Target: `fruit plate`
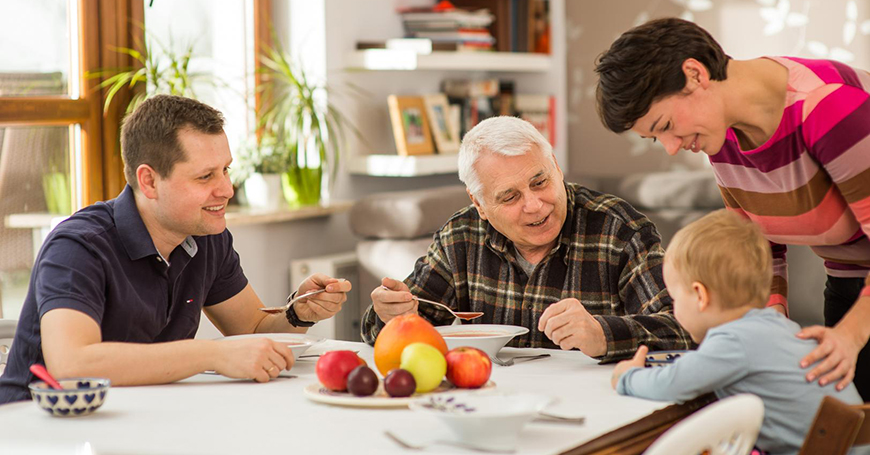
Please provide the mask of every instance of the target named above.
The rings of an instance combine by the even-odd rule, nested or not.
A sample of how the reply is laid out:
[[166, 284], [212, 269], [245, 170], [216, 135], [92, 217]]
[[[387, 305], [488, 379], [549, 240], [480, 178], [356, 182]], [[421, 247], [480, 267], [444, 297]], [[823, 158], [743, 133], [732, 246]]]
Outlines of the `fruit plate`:
[[368, 408], [396, 408], [407, 407], [409, 403], [429, 395], [450, 392], [456, 392], [465, 393], [493, 389], [497, 385], [491, 380], [478, 389], [463, 389], [457, 388], [445, 380], [433, 391], [422, 394], [416, 393], [408, 397], [395, 398], [388, 395], [383, 387], [383, 381], [379, 385], [378, 389], [373, 395], [366, 397], [358, 397], [346, 392], [336, 392], [328, 390], [318, 382], [310, 383], [304, 390], [305, 396], [310, 400], [321, 403], [340, 406]]

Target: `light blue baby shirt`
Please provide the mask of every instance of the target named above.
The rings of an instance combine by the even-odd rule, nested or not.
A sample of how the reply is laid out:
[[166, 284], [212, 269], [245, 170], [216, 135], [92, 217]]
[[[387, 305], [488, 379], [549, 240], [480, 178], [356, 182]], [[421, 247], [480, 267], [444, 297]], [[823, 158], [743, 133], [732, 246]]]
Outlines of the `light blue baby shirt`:
[[752, 309], [741, 318], [709, 330], [697, 351], [688, 353], [671, 365], [658, 368], [633, 368], [621, 376], [617, 389], [620, 394], [655, 400], [683, 402], [713, 391], [719, 399], [742, 393], [753, 393], [763, 400], [765, 409], [763, 424], [756, 444], [760, 449], [776, 454], [790, 454], [798, 452], [823, 397], [829, 395], [849, 404], [862, 404], [862, 400], [853, 383], [839, 393], [835, 389], [836, 382], [820, 387], [817, 381], [809, 384], [804, 378], [809, 370], [800, 368], [799, 361], [817, 346], [816, 340], [802, 340], [795, 336], [801, 327], [773, 309]]

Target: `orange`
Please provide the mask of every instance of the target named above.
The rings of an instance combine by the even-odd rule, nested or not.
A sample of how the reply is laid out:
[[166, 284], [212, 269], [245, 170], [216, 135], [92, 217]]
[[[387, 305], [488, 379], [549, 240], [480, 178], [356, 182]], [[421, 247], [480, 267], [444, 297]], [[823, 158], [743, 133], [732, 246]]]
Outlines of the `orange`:
[[399, 367], [401, 362], [401, 355], [404, 348], [409, 344], [419, 342], [428, 344], [436, 348], [443, 354], [447, 354], [447, 345], [440, 333], [425, 319], [415, 314], [411, 314], [392, 318], [380, 332], [375, 343], [374, 352], [374, 358], [377, 368], [384, 376], [390, 371]]

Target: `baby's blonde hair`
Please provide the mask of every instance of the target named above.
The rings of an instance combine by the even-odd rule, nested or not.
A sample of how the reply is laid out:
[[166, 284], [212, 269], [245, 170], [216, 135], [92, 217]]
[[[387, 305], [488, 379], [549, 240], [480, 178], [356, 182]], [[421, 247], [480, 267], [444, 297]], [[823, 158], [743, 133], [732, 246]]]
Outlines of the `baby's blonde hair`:
[[735, 213], [722, 209], [709, 214], [681, 229], [673, 238], [666, 252], [665, 259], [679, 275], [679, 279], [685, 287], [696, 281], [704, 284], [725, 309], [747, 304], [763, 308], [769, 299], [772, 276], [772, 255], [769, 243], [756, 225]]

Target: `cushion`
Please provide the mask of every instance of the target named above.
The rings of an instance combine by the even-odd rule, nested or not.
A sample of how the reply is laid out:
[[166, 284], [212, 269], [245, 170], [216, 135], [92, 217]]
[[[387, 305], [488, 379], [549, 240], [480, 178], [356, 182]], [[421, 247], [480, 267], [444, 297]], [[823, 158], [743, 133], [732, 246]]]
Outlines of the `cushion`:
[[[388, 277], [399, 280], [403, 280], [412, 273], [416, 262], [419, 258], [425, 255], [432, 241], [431, 235], [412, 240], [391, 240], [385, 239], [360, 241], [357, 245], [356, 249], [358, 260], [361, 266], [376, 278]], [[367, 288], [364, 292], [371, 292]]]
[[455, 212], [471, 203], [463, 185], [446, 186], [421, 190], [380, 193], [367, 196], [356, 202], [350, 212], [350, 226], [352, 231], [361, 237], [389, 239], [411, 239], [423, 236], [429, 236], [441, 227]]
[[677, 171], [630, 175], [623, 178], [614, 194], [624, 199], [637, 208], [656, 208], [710, 209], [723, 208], [724, 204], [713, 174], [711, 169], [692, 171]]

